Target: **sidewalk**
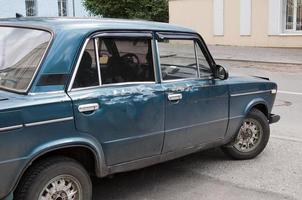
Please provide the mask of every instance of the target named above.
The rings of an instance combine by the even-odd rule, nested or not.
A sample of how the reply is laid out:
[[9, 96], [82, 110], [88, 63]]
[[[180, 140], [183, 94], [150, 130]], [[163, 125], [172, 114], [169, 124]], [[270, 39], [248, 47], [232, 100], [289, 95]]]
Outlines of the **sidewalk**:
[[274, 63], [295, 64], [302, 65], [302, 48], [298, 49], [286, 48], [273, 48], [251, 47], [246, 47], [228, 46], [224, 46], [208, 45], [209, 49], [211, 53], [216, 60], [225, 60], [244, 61], [261, 62], [270, 63]]

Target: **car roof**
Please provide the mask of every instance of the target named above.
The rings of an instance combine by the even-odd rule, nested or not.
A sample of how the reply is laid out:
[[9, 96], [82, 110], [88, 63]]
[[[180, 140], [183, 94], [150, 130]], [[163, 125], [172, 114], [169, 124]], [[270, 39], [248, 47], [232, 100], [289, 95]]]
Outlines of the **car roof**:
[[37, 74], [31, 88], [31, 92], [50, 91], [60, 88], [62, 86], [53, 86], [46, 88], [38, 85], [38, 82], [43, 75], [54, 74], [71, 74], [80, 51], [89, 35], [90, 35], [98, 31], [153, 31], [158, 31], [163, 32], [168, 31], [190, 33], [195, 34], [196, 32], [190, 29], [166, 23], [154, 22], [139, 20], [110, 19], [106, 18], [71, 18], [65, 17], [61, 18], [39, 17], [21, 17], [19, 18], [10, 18], [0, 19], [0, 27], [5, 26], [28, 27], [40, 29], [45, 29], [52, 32], [53, 36], [49, 47], [46, 56], [40, 66]]
[[194, 30], [175, 25], [170, 24], [166, 23], [156, 22], [141, 20], [127, 20], [123, 19], [101, 18], [71, 18], [65, 17], [61, 18], [55, 17], [21, 17], [19, 18], [6, 18], [0, 19], [0, 25], [24, 26], [37, 27], [48, 29], [54, 32], [61, 30], [70, 31], [77, 31], [78, 33], [87, 34], [97, 31], [102, 30], [139, 30], [162, 31], [172, 31], [181, 32], [196, 33]]

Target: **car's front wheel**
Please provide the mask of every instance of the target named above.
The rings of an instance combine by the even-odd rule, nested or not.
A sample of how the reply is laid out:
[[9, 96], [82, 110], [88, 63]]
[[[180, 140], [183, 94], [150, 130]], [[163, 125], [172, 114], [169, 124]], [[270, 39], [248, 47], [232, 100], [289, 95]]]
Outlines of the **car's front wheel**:
[[90, 200], [92, 197], [92, 188], [90, 178], [88, 174], [84, 168], [76, 161], [72, 159], [64, 157], [53, 157], [48, 159], [40, 161], [32, 166], [25, 174], [15, 192], [15, 200], [83, 200]]
[[248, 114], [244, 120], [240, 128], [236, 137], [228, 144], [222, 148], [224, 152], [230, 156], [235, 159], [251, 159], [255, 157], [261, 153], [267, 145], [270, 135], [270, 129], [268, 120], [266, 116], [262, 112], [257, 109], [252, 109]]

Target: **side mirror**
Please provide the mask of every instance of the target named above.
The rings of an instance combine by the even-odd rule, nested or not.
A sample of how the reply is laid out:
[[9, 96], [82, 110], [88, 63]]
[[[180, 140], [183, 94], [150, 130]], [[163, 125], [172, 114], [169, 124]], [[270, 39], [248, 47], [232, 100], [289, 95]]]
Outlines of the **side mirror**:
[[216, 78], [221, 79], [219, 80], [224, 80], [228, 79], [229, 75], [229, 74], [227, 70], [227, 69], [220, 65], [216, 65]]

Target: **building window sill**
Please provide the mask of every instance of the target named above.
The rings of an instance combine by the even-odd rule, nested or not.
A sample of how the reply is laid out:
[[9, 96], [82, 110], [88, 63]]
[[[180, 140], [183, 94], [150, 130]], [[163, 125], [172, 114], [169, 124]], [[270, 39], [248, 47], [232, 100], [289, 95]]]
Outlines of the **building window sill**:
[[268, 36], [302, 36], [302, 31], [300, 32], [301, 31], [297, 32], [286, 32], [278, 34], [271, 34]]

